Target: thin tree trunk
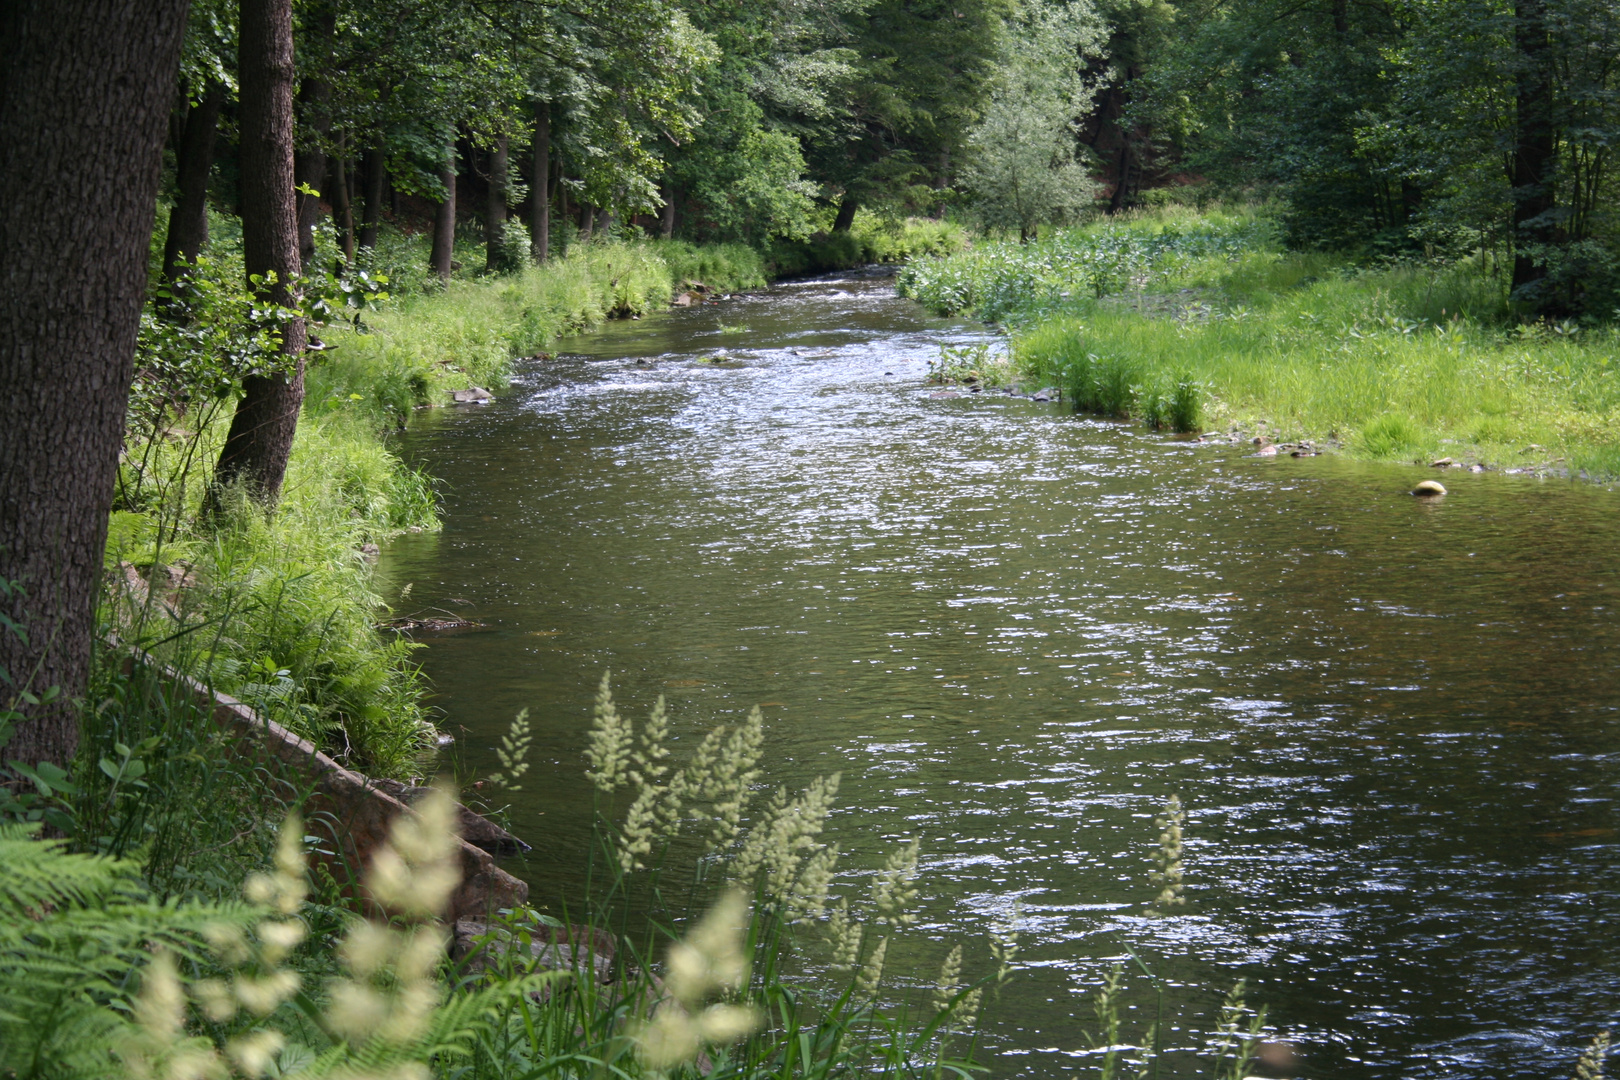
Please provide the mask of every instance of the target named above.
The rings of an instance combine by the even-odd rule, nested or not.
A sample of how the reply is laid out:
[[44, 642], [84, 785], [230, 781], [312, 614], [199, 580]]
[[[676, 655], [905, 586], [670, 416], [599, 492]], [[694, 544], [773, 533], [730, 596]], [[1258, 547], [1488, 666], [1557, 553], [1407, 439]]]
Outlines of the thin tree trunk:
[[326, 75], [335, 39], [336, 18], [330, 4], [320, 4], [315, 12], [304, 15], [309, 48], [314, 61], [314, 72], [302, 80], [297, 92], [297, 148], [295, 152], [295, 182], [299, 190], [296, 196], [299, 252], [302, 266], [311, 270], [314, 253], [314, 227], [321, 215], [322, 197], [327, 194], [328, 160], [326, 141], [332, 126], [331, 103], [333, 88]]
[[539, 101], [536, 105], [536, 127], [533, 145], [533, 162], [531, 184], [531, 255], [536, 263], [544, 263], [549, 259], [551, 202], [550, 179], [550, 103]]
[[580, 218], [578, 238], [581, 242], [590, 241], [596, 217], [594, 209], [589, 203], [580, 202]]
[[456, 219], [456, 191], [457, 179], [455, 147], [453, 143], [448, 146], [445, 164], [438, 177], [446, 192], [444, 200], [440, 202], [435, 213], [430, 264], [433, 271], [444, 283], [449, 281], [453, 268], [453, 255]]
[[486, 272], [494, 272], [504, 268], [502, 249], [505, 239], [506, 223], [509, 215], [506, 198], [509, 163], [508, 137], [501, 136], [489, 154], [489, 180], [485, 213]]
[[1552, 115], [1553, 91], [1546, 0], [1516, 0], [1514, 30], [1517, 53], [1515, 143], [1512, 164], [1513, 229], [1514, 257], [1512, 292], [1542, 314], [1557, 314], [1554, 298], [1540, 295], [1548, 267], [1537, 263], [1534, 248], [1555, 244], [1558, 238], [1553, 177], [1557, 144]]
[[[94, 609], [122, 439], [166, 129], [186, 20], [187, 0], [10, 0], [0, 5], [0, 252], [0, 483], [0, 580], [19, 583], [0, 590], [0, 612], [25, 632], [0, 628], [0, 708], [18, 707], [24, 714], [3, 752], [4, 759], [66, 765], [79, 743], [75, 702], [85, 691], [92, 653]], [[18, 692], [38, 693], [57, 688], [56, 700], [35, 707]]]
[[609, 208], [601, 208], [597, 214], [596, 230], [606, 238], [617, 219]]
[[339, 240], [346, 265], [353, 265], [355, 251], [353, 215], [348, 172], [346, 166], [343, 139], [339, 138], [339, 152], [333, 159], [333, 179], [334, 211], [339, 225]]
[[[291, 287], [301, 269], [298, 222], [294, 197], [294, 65], [291, 0], [241, 0], [239, 39], [239, 115], [244, 267], [251, 285], [265, 301], [293, 308], [298, 300]], [[247, 377], [215, 474], [209, 505], [217, 510], [222, 489], [241, 482], [253, 498], [271, 505], [279, 496], [294, 438], [304, 391], [303, 368], [307, 329], [303, 318], [292, 318], [281, 324], [281, 373]], [[252, 286], [252, 276], [259, 275], [263, 284]]]
[[673, 181], [666, 180], [661, 191], [663, 202], [660, 219], [660, 235], [664, 240], [672, 239], [675, 226], [676, 210], [676, 189]]
[[212, 167], [217, 124], [224, 98], [224, 87], [210, 81], [199, 103], [187, 110], [183, 132], [176, 150], [176, 180], [178, 196], [170, 214], [163, 261], [163, 277], [169, 281], [176, 281], [176, 268], [182, 262], [193, 263], [208, 240], [208, 185]]
[[377, 243], [386, 176], [386, 155], [381, 147], [374, 147], [366, 152], [364, 166], [365, 189], [363, 215], [359, 239], [360, 247], [374, 249]]
[[937, 175], [934, 186], [936, 191], [940, 192], [940, 200], [936, 205], [935, 220], [943, 220], [946, 214], [947, 206], [947, 196], [950, 186], [950, 166], [951, 158], [949, 148], [940, 150]]
[[846, 192], [840, 204], [833, 226], [833, 232], [847, 232], [851, 229], [859, 204], [858, 198], [852, 193]]

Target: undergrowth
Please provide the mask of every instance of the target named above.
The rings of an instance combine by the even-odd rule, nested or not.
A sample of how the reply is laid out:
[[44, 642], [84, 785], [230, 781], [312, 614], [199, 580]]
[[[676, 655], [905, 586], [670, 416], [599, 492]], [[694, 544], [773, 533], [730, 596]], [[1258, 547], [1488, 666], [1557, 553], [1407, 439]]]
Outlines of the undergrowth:
[[[88, 716], [81, 786], [62, 801], [77, 807], [69, 841], [38, 841], [37, 826], [0, 822], [0, 854], [10, 870], [0, 912], [0, 1074], [22, 1078], [130, 1076], [486, 1078], [804, 1078], [966, 1076], [982, 1071], [978, 1017], [1020, 971], [1017, 917], [989, 928], [985, 943], [953, 942], [933, 973], [900, 970], [893, 944], [915, 934], [921, 847], [916, 839], [895, 844], [875, 867], [845, 869], [838, 846], [824, 837], [839, 777], [820, 777], [798, 792], [759, 790], [765, 736], [758, 709], [739, 725], [717, 728], [678, 761], [661, 699], [640, 726], [621, 716], [603, 677], [586, 758], [598, 801], [588, 890], [576, 925], [521, 907], [453, 928], [437, 921], [459, 880], [452, 795], [443, 788], [394, 823], [363, 879], [372, 902], [363, 913], [344, 907], [330, 880], [306, 870], [313, 828], [297, 817], [298, 790], [258, 805], [258, 818], [211, 820], [182, 786], [159, 779], [191, 758], [227, 778], [217, 795], [266, 779], [173, 702], [152, 697], [140, 670], [113, 666], [109, 674], [141, 685], [123, 704], [150, 717], [119, 729], [106, 709]], [[1092, 1051], [1106, 1080], [1128, 1069], [1153, 1076], [1162, 1056], [1178, 1075], [1246, 1076], [1265, 1023], [1235, 988], [1217, 1017], [1198, 1023], [1198, 1050], [1166, 1049], [1158, 1028], [1124, 1031], [1124, 977], [1118, 968], [1103, 978]], [[1172, 798], [1159, 821], [1147, 909], [1167, 916], [1182, 905], [1182, 809]], [[165, 870], [147, 845], [108, 846], [94, 821], [172, 823]], [[668, 856], [697, 858], [678, 891], [662, 886]], [[157, 726], [171, 735], [123, 746], [117, 732]], [[501, 781], [514, 787], [524, 773], [520, 737]], [[283, 806], [294, 808], [278, 831], [266, 824]], [[1164, 1014], [1164, 985], [1144, 966]]]
[[937, 310], [968, 313], [1011, 325], [1015, 368], [1035, 381], [1061, 383], [1081, 409], [1189, 431], [1205, 427], [1265, 428], [1274, 438], [1334, 441], [1356, 456], [1425, 462], [1443, 456], [1501, 467], [1559, 467], [1601, 478], [1620, 476], [1620, 378], [1615, 372], [1620, 336], [1609, 324], [1514, 324], [1503, 279], [1484, 261], [1356, 267], [1322, 253], [1282, 252], [1263, 219], [1214, 213], [1193, 218], [1182, 212], [1059, 232], [1030, 245], [986, 244], [967, 254], [915, 263], [902, 272], [901, 289]]

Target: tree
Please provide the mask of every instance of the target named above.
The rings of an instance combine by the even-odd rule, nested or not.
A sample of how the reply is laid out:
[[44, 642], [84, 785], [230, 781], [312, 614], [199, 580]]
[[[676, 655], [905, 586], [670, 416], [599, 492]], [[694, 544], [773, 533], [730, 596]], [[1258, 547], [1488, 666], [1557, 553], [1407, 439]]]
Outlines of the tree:
[[1021, 23], [1010, 28], [1004, 66], [982, 118], [969, 137], [970, 160], [962, 178], [974, 197], [977, 211], [988, 227], [1015, 229], [1026, 242], [1041, 224], [1071, 216], [1090, 204], [1098, 188], [1076, 156], [1077, 140], [1075, 121], [1089, 105], [1090, 88], [1078, 77], [1082, 57], [1096, 48], [1101, 31], [1088, 5], [1031, 5]]
[[239, 37], [241, 206], [244, 265], [249, 285], [265, 304], [282, 310], [279, 357], [263, 371], [244, 377], [242, 391], [216, 470], [211, 496], [216, 507], [223, 488], [241, 483], [252, 497], [268, 504], [278, 497], [289, 459], [304, 393], [304, 356], [306, 329], [303, 318], [292, 313], [300, 298], [295, 291], [301, 268], [298, 225], [294, 196], [294, 64], [291, 0], [241, 0]]
[[[94, 613], [143, 297], [162, 146], [186, 20], [187, 0], [12, 0], [0, 7], [0, 249], [6, 253], [0, 268], [0, 579], [21, 584], [0, 597], [0, 668], [7, 676], [0, 704], [25, 707], [7, 751], [9, 760], [66, 762], [77, 745], [76, 717], [69, 702], [84, 691], [90, 665]], [[57, 700], [34, 708], [18, 694], [59, 688]]]

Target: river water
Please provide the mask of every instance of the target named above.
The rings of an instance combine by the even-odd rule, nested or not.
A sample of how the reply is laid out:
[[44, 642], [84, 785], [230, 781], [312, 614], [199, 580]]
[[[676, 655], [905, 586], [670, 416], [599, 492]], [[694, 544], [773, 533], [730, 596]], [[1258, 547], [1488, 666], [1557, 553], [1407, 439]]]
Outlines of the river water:
[[[512, 821], [536, 849], [526, 867], [538, 900], [555, 902], [579, 887], [591, 811], [581, 758], [596, 680], [611, 667], [620, 708], [635, 717], [666, 694], [680, 746], [762, 704], [767, 726], [767, 781], [794, 784], [842, 770], [841, 806], [829, 829], [858, 873], [910, 835], [923, 838], [921, 917], [899, 962], [927, 978], [952, 941], [965, 943], [974, 974], [989, 970], [984, 928], [1016, 909], [1027, 965], [985, 1011], [994, 1076], [1067, 1077], [1090, 1069], [1091, 994], [1109, 965], [1134, 953], [1171, 983], [1169, 1046], [1193, 1046], [1197, 1021], [1237, 977], [1299, 1054], [1293, 1072], [1327, 1078], [1570, 1076], [1578, 1049], [1616, 1015], [1620, 966], [1620, 860], [1616, 860], [1620, 705], [1620, 495], [1593, 487], [1490, 474], [1445, 476], [1451, 494], [1429, 502], [1405, 494], [1427, 471], [1325, 458], [1260, 458], [1071, 414], [1064, 406], [993, 394], [935, 399], [923, 379], [940, 346], [992, 340], [981, 326], [926, 317], [882, 279], [855, 275], [613, 325], [519, 368], [512, 388], [488, 406], [437, 411], [404, 438], [407, 455], [445, 482], [445, 531], [392, 543], [381, 567], [403, 610], [445, 609], [484, 628], [432, 638], [419, 654], [468, 767], [497, 768], [491, 747], [519, 708], [531, 709], [537, 742]], [[1167, 918], [1144, 913], [1157, 811], [1172, 792], [1187, 804], [1187, 908]], [[1123, 1034], [1138, 1036], [1154, 1000], [1137, 977]]]

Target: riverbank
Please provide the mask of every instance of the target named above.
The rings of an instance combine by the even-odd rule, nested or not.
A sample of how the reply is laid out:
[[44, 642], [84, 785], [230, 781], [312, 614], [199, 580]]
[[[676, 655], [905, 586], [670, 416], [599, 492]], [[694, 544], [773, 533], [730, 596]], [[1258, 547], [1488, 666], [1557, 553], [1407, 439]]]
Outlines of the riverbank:
[[[1507, 303], [1505, 280], [1486, 256], [1447, 265], [1350, 266], [1327, 255], [1284, 251], [1261, 214], [1172, 212], [1053, 233], [1030, 245], [985, 243], [964, 254], [914, 262], [900, 276], [900, 289], [936, 311], [970, 313], [1011, 327], [1011, 371], [1029, 382], [1063, 384], [1073, 400], [1097, 412], [1156, 420], [1166, 426], [1333, 447], [1364, 458], [1557, 472], [1597, 479], [1620, 476], [1620, 388], [1613, 370], [1620, 337], [1611, 326], [1516, 324]], [[1196, 395], [1197, 411], [1173, 423], [1164, 406], [1178, 392]]]
[[783, 269], [825, 268], [846, 259], [900, 258], [913, 251], [947, 252], [960, 244], [960, 228], [926, 221], [887, 231], [876, 220], [861, 220], [850, 234], [775, 245], [771, 250], [655, 240], [577, 244], [565, 256], [507, 275], [473, 276], [480, 248], [458, 249], [458, 273], [443, 287], [425, 282], [423, 239], [391, 235], [365, 264], [371, 286], [396, 293], [371, 309], [350, 309], [313, 329], [321, 347], [308, 356], [305, 402], [278, 513], [268, 518], [245, 506], [206, 526], [201, 520], [203, 497], [229, 423], [233, 401], [219, 375], [219, 354], [257, 348], [236, 284], [240, 277], [229, 242], [195, 276], [202, 298], [188, 330], [152, 316], [143, 339], [136, 398], [107, 551], [106, 632], [137, 644], [250, 704], [347, 764], [381, 776], [402, 778], [421, 773], [439, 745], [410, 638], [386, 626], [401, 619], [455, 614], [421, 610], [409, 594], [382, 596], [370, 570], [380, 546], [401, 533], [438, 529], [436, 481], [412, 469], [393, 452], [390, 439], [421, 409], [486, 399], [506, 384], [512, 363], [614, 319], [636, 319], [674, 304], [700, 304], [763, 286]]

